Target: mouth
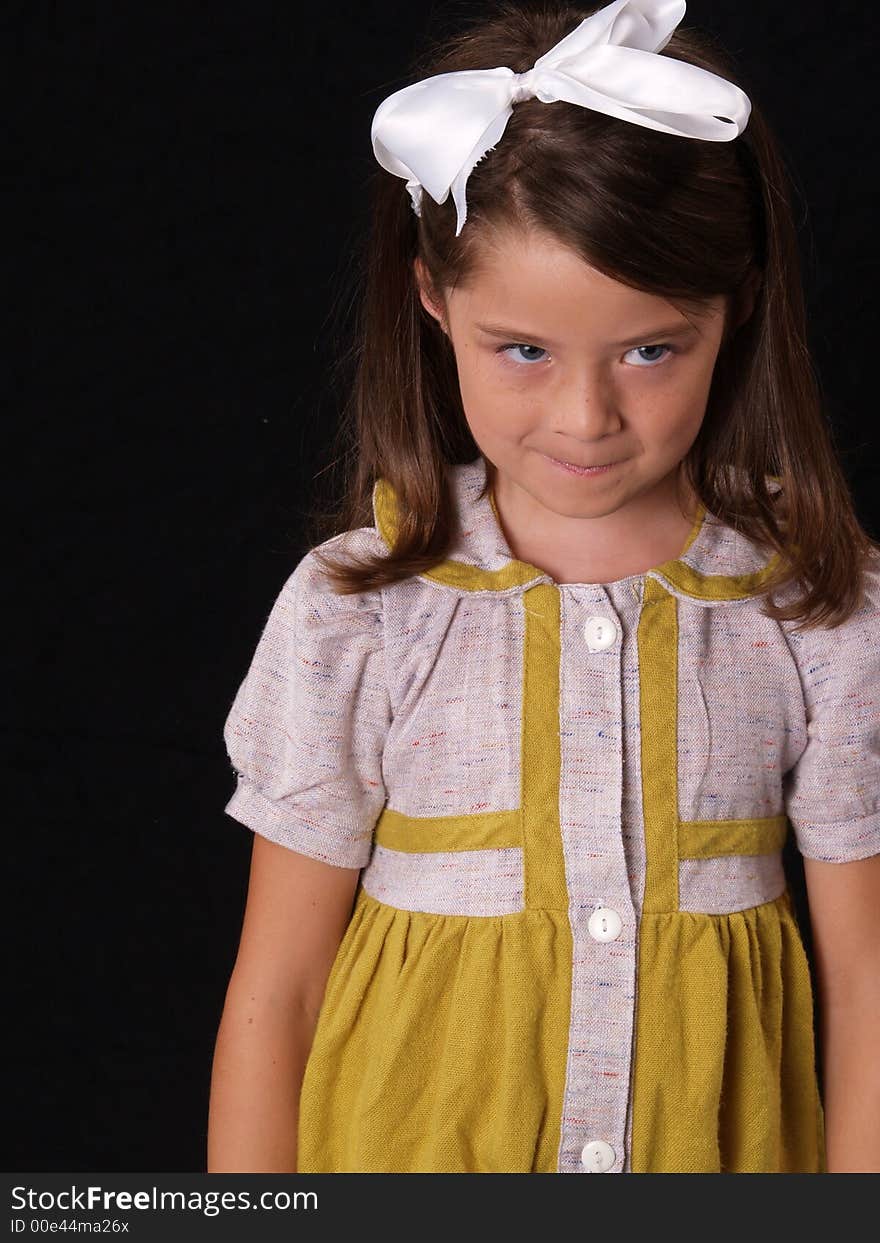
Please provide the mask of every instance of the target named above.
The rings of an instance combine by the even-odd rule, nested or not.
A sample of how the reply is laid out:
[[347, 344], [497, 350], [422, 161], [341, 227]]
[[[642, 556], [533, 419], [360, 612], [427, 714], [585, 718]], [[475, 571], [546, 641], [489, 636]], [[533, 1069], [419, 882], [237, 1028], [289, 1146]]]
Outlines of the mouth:
[[556, 458], [550, 455], [544, 454], [547, 459], [558, 466], [571, 472], [584, 474], [591, 473], [599, 473], [619, 464], [617, 461], [587, 465]]

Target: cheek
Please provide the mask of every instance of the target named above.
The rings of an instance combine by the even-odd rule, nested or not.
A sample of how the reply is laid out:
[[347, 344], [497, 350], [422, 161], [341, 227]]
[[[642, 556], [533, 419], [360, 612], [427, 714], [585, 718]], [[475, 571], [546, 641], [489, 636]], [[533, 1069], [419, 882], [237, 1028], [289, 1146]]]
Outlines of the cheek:
[[471, 397], [463, 392], [463, 402], [466, 418], [472, 429], [487, 440], [516, 442], [535, 428], [537, 419], [526, 410], [520, 410], [515, 403], [496, 401]]
[[678, 440], [692, 438], [697, 434], [705, 413], [714, 367], [713, 362], [708, 362], [700, 366], [696, 366], [677, 377], [676, 383], [663, 393], [653, 421], [654, 428], [661, 429], [664, 436]]
[[522, 386], [512, 385], [499, 375], [497, 366], [493, 368], [491, 355], [488, 362], [484, 358], [465, 354], [458, 359], [458, 378], [463, 405], [470, 424], [500, 435], [516, 435], [518, 431], [527, 429], [536, 418], [534, 397]]
[[642, 436], [645, 443], [652, 444], [655, 448], [669, 450], [675, 456], [688, 450], [699, 432], [705, 412], [706, 402], [706, 393], [691, 393], [679, 394], [678, 398], [661, 411], [655, 411], [655, 417], [642, 422]]

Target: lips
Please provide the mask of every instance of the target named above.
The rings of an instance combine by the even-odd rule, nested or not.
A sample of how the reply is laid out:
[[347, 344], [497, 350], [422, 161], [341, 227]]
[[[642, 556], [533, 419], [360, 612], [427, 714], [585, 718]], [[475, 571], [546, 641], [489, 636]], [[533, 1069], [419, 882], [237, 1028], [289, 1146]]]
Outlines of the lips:
[[563, 459], [554, 459], [557, 461], [565, 465], [572, 466], [578, 469], [598, 469], [615, 464], [613, 461], [605, 463], [584, 464], [570, 461]]

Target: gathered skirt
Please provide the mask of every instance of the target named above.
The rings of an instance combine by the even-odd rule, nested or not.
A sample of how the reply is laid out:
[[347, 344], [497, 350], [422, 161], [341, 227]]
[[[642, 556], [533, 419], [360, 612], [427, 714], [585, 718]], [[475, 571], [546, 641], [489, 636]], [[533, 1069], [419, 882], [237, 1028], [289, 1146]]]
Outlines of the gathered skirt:
[[[571, 980], [572, 938], [565, 911], [534, 909], [491, 917], [412, 912], [381, 903], [359, 886], [350, 920], [331, 969], [302, 1083], [298, 1135], [298, 1172], [557, 1172], [568, 1049], [565, 1038], [571, 998], [558, 982]], [[640, 919], [631, 1088], [632, 1130], [628, 1172], [825, 1172], [824, 1126], [814, 1058], [813, 1002], [808, 963], [787, 890], [774, 901], [731, 914], [644, 913]]]

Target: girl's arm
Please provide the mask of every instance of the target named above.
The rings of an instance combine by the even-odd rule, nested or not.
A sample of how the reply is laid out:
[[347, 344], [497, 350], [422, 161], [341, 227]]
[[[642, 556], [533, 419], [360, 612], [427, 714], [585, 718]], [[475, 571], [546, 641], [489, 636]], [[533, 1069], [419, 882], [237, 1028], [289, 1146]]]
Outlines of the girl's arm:
[[359, 869], [338, 867], [320, 862], [254, 834], [248, 894], [239, 948], [229, 983], [215, 1047], [209, 1108], [207, 1172], [296, 1172], [298, 1108], [302, 1079], [329, 973], [351, 915]]
[[804, 856], [819, 999], [828, 1172], [880, 1172], [880, 855], [844, 863], [821, 862]]

